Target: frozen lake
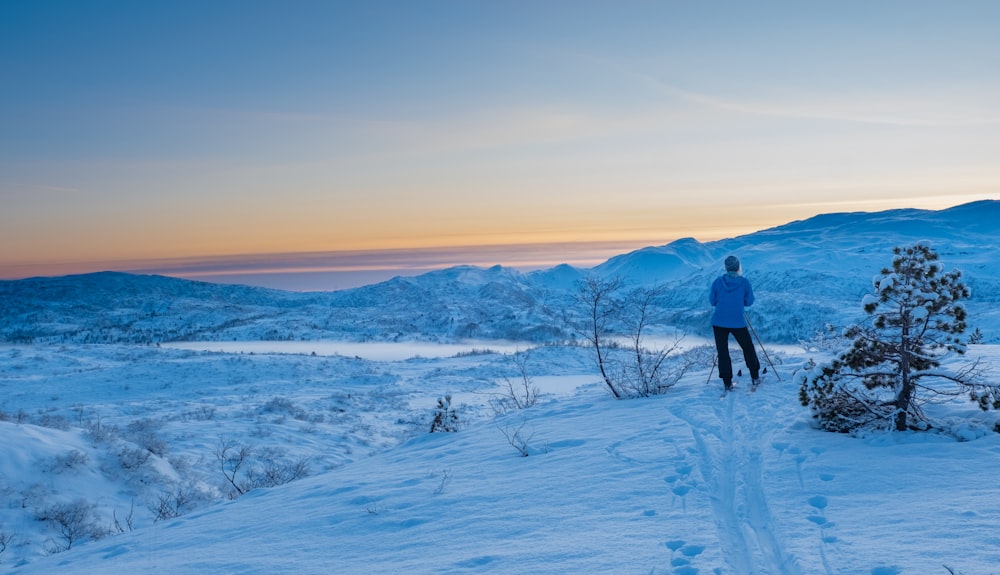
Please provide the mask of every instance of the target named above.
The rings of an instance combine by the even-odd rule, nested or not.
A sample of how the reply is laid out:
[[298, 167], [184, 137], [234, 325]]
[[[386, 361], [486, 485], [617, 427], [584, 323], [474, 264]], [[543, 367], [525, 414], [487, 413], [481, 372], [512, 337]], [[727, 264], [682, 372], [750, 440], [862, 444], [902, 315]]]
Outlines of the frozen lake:
[[[488, 340], [475, 340], [453, 343], [423, 342], [353, 342], [329, 340], [313, 341], [203, 341], [162, 343], [162, 347], [190, 350], [228, 353], [283, 354], [358, 357], [373, 361], [401, 361], [413, 358], [444, 358], [479, 352], [492, 352], [510, 354], [538, 347], [538, 343]], [[705, 345], [715, 345], [708, 339], [703, 337], [677, 334], [660, 334], [644, 339], [644, 345], [654, 349], [677, 347], [682, 350]], [[629, 346], [632, 342], [623, 338], [614, 338], [619, 345]]]
[[400, 361], [416, 357], [429, 358], [438, 358], [451, 357], [461, 354], [489, 351], [500, 353], [513, 353], [531, 348], [538, 345], [526, 342], [476, 341], [455, 343], [415, 342], [355, 342], [333, 341], [233, 341], [231, 342], [174, 342], [161, 344], [165, 347], [179, 349], [231, 353], [275, 354], [294, 354], [357, 357], [374, 361]]

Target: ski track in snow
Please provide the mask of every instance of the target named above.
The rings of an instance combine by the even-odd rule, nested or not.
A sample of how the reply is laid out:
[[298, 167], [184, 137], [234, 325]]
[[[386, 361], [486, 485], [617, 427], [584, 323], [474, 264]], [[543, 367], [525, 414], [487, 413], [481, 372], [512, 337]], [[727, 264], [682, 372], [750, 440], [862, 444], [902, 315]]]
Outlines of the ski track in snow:
[[[749, 395], [740, 390], [727, 394], [713, 409], [714, 418], [696, 421], [683, 411], [673, 413], [688, 425], [697, 450], [700, 469], [717, 527], [722, 555], [735, 574], [782, 575], [802, 575], [802, 571], [792, 556], [787, 551], [774, 527], [775, 523], [770, 513], [764, 481], [764, 465], [760, 445], [770, 443], [770, 437], [764, 437], [761, 422], [770, 420], [775, 409], [761, 401], [767, 392]], [[715, 394], [713, 388], [707, 395]]]

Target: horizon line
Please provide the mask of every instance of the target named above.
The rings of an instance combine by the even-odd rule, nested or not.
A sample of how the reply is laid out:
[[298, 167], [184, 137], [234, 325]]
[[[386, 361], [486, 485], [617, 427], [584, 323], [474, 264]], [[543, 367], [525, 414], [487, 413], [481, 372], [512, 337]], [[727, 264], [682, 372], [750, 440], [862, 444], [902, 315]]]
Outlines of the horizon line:
[[127, 273], [158, 275], [218, 283], [238, 283], [298, 291], [312, 291], [319, 284], [323, 290], [355, 287], [397, 276], [410, 276], [462, 265], [484, 267], [499, 265], [525, 271], [549, 268], [564, 264], [585, 268], [593, 267], [615, 256], [647, 247], [659, 247], [682, 238], [665, 240], [601, 240], [424, 247], [260, 253], [184, 257], [138, 258], [90, 261], [0, 265], [0, 280], [19, 280], [40, 277], [58, 277], [112, 271]]

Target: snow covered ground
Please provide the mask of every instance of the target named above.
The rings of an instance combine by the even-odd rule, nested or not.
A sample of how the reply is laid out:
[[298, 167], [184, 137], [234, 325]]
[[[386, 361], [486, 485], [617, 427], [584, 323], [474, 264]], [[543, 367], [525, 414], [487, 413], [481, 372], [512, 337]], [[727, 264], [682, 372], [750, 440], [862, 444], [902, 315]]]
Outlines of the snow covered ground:
[[[743, 387], [720, 401], [718, 379], [707, 384], [708, 366], [690, 373], [666, 396], [616, 401], [599, 384], [589, 349], [551, 346], [521, 350], [542, 400], [532, 408], [497, 416], [489, 404], [504, 379], [518, 377], [510, 354], [481, 352], [459, 356], [382, 360], [316, 354], [224, 353], [129, 345], [0, 346], [0, 573], [43, 574], [168, 573], [172, 574], [553, 573], [911, 575], [994, 575], [1000, 565], [1000, 435], [990, 431], [997, 417], [960, 401], [929, 406], [937, 420], [951, 423], [954, 433], [890, 433], [857, 438], [816, 431], [791, 382], [792, 372], [808, 358], [824, 359], [822, 353], [783, 348], [777, 369], [753, 395]], [[275, 487], [254, 489], [234, 500], [219, 454], [222, 445], [252, 447], [244, 464], [261, 472], [306, 463], [308, 476]], [[463, 425], [458, 433], [427, 433], [437, 397], [451, 393]], [[1000, 346], [971, 346], [970, 354], [998, 365]], [[526, 458], [509, 438], [519, 431]], [[88, 529], [72, 528], [73, 509]]]

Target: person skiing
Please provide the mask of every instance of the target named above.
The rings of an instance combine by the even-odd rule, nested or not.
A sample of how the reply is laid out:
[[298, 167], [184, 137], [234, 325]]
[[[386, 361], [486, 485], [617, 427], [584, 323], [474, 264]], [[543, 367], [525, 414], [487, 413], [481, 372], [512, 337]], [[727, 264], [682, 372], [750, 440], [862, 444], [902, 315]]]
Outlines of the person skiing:
[[711, 319], [718, 356], [718, 371], [727, 392], [731, 390], [733, 373], [729, 347], [729, 334], [733, 335], [743, 352], [745, 362], [751, 376], [753, 389], [759, 384], [759, 374], [760, 364], [745, 320], [744, 307], [753, 305], [755, 298], [750, 282], [741, 275], [741, 264], [736, 256], [729, 255], [724, 262], [726, 273], [715, 279], [711, 286], [708, 302], [715, 308]]

